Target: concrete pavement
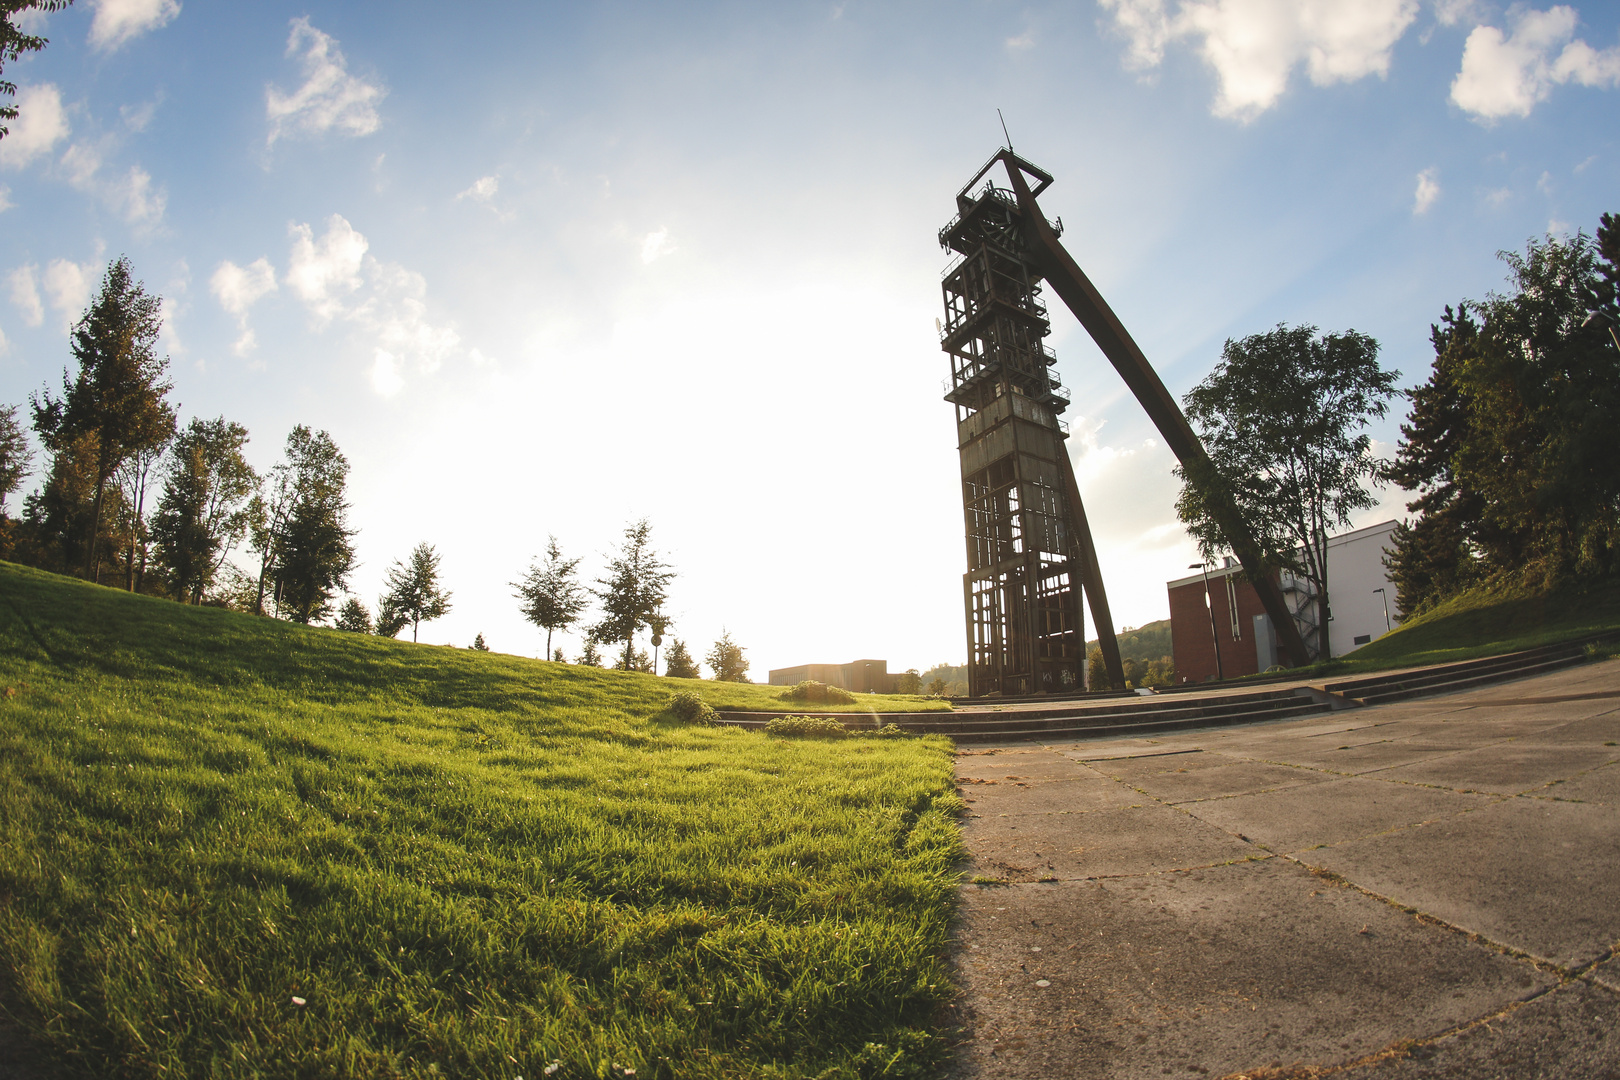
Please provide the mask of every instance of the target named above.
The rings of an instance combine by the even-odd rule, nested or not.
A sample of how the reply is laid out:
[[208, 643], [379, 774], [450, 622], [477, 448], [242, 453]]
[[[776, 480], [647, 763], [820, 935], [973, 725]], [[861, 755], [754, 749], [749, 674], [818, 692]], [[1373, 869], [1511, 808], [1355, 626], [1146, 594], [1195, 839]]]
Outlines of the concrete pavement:
[[957, 773], [969, 812], [963, 828], [971, 859], [955, 947], [965, 1037], [952, 1074], [957, 1078], [1314, 1077], [1336, 1074], [1377, 1079], [1620, 1076], [1620, 717], [1620, 659], [1447, 696], [1255, 726], [1045, 747], [1025, 744], [962, 750]]

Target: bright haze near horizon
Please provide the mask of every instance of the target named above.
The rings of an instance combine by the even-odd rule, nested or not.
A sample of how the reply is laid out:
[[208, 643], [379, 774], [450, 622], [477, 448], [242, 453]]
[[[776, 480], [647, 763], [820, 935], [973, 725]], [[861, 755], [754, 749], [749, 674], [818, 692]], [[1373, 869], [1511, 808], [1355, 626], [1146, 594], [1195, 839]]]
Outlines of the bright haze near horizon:
[[[1620, 10], [1608, 3], [1542, 7], [1453, 0], [1115, 0], [1059, 4], [368, 4], [81, 0], [71, 9], [24, 23], [51, 45], [6, 67], [23, 114], [0, 145], [0, 404], [23, 404], [71, 363], [66, 333], [119, 253], [166, 303], [164, 339], [181, 418], [226, 416], [251, 430], [250, 461], [267, 470], [295, 423], [328, 430], [348, 457], [358, 564], [350, 589], [374, 609], [388, 565], [423, 540], [437, 546], [455, 610], [422, 628], [422, 640], [537, 655], [543, 637], [522, 621], [509, 588], [552, 535], [594, 578], [631, 521], [649, 518], [654, 545], [677, 570], [668, 606], [678, 636], [700, 657], [724, 629], [746, 648], [757, 681], [772, 667], [881, 657], [895, 670], [964, 660], [962, 517], [952, 409], [942, 398], [938, 229], [954, 214], [953, 195], [1001, 143], [1000, 107], [1018, 153], [1056, 176], [1042, 208], [1065, 223], [1064, 240], [1178, 397], [1211, 372], [1224, 341], [1287, 323], [1372, 333], [1406, 386], [1427, 375], [1430, 327], [1446, 305], [1504, 286], [1497, 251], [1585, 228], [1620, 206]], [[1071, 316], [1051, 297], [1057, 368], [1075, 399], [1065, 418], [1116, 621], [1129, 627], [1167, 616], [1166, 584], [1198, 556], [1174, 516], [1174, 462], [1134, 399]], [[1397, 440], [1400, 404], [1372, 432], [1381, 455]], [[1401, 515], [1398, 491], [1356, 525]]]

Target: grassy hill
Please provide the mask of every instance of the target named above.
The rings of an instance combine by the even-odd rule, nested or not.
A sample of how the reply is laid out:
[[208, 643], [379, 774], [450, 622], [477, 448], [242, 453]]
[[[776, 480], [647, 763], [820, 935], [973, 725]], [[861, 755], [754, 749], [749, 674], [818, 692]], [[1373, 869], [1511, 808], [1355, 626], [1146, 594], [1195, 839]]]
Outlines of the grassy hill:
[[[1122, 659], [1134, 659], [1144, 662], [1156, 660], [1172, 655], [1170, 620], [1166, 619], [1149, 623], [1130, 631], [1118, 634], [1117, 639]], [[1099, 642], [1094, 639], [1087, 643], [1087, 654]]]
[[[848, 1077], [926, 1073], [945, 1051], [934, 1026], [950, 993], [942, 960], [959, 851], [949, 743], [939, 738], [793, 742], [733, 729], [681, 726], [664, 711], [671, 680], [364, 637], [144, 598], [0, 563], [0, 997], [12, 1051], [35, 1055], [34, 1075], [469, 1077]], [[713, 700], [762, 691], [698, 683]]]
[[1448, 662], [1520, 650], [1620, 629], [1620, 581], [1610, 579], [1575, 583], [1550, 591], [1485, 585], [1468, 590], [1405, 622], [1394, 631], [1323, 668], [1335, 671], [1360, 671]]

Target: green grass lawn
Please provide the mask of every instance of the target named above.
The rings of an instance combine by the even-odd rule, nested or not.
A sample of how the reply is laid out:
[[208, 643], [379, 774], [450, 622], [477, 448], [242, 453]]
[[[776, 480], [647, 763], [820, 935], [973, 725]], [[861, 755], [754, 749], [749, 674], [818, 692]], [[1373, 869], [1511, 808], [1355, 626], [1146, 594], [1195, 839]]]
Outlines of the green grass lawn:
[[941, 1013], [951, 994], [943, 957], [960, 856], [950, 745], [944, 738], [786, 741], [735, 729], [680, 726], [663, 711], [671, 690], [694, 684], [720, 706], [757, 692], [369, 638], [134, 596], [0, 563], [0, 1004], [17, 1041], [40, 1056], [39, 1076], [558, 1077], [873, 1077], [929, 1074], [945, 1054]]

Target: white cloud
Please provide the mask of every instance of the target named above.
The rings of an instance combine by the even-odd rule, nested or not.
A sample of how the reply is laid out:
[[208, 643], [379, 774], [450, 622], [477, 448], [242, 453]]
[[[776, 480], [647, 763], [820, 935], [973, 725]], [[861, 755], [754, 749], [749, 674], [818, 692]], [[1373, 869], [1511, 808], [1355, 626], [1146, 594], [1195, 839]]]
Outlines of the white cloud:
[[276, 275], [273, 267], [266, 258], [261, 257], [244, 268], [228, 260], [222, 262], [210, 279], [210, 290], [223, 308], [237, 319], [240, 333], [232, 348], [235, 355], [245, 357], [256, 348], [256, 334], [248, 325], [247, 318], [250, 309], [260, 298], [277, 289]]
[[379, 348], [375, 352], [374, 360], [369, 375], [373, 389], [382, 397], [392, 397], [402, 389], [404, 384], [396, 359], [387, 351]]
[[89, 34], [89, 41], [93, 49], [101, 51], [114, 51], [141, 34], [164, 26], [180, 13], [181, 5], [175, 0], [91, 0], [95, 11]]
[[[408, 373], [431, 374], [463, 350], [460, 335], [453, 326], [435, 323], [428, 314], [426, 278], [398, 264], [380, 261], [368, 254], [369, 242], [339, 215], [331, 215], [324, 235], [316, 240], [308, 224], [291, 226], [293, 241], [288, 270], [282, 278], [322, 325], [338, 317], [362, 331], [374, 350], [370, 376], [373, 388], [385, 397], [401, 391]], [[249, 278], [261, 262], [260, 283], [273, 271], [263, 259], [241, 272]]]
[[64, 329], [69, 328], [83, 313], [89, 302], [96, 268], [94, 264], [81, 264], [59, 258], [51, 261], [46, 267], [42, 277], [44, 289], [49, 306], [62, 315]]
[[1007, 50], [1015, 52], [1026, 51], [1034, 47], [1036, 42], [1032, 32], [1027, 32], [1023, 34], [1005, 39], [1004, 45]]
[[154, 100], [134, 105], [128, 105], [120, 106], [120, 116], [127, 128], [133, 132], [142, 132], [149, 125], [155, 113], [158, 101]]
[[44, 311], [37, 285], [37, 266], [30, 264], [18, 268], [10, 273], [7, 279], [12, 302], [20, 311], [25, 324], [30, 327], [37, 327], [43, 324]]
[[0, 142], [0, 167], [19, 170], [38, 157], [48, 154], [57, 143], [68, 135], [69, 129], [58, 89], [51, 83], [20, 88], [16, 96], [16, 106], [19, 111], [19, 117], [9, 124], [9, 132]]
[[465, 190], [457, 194], [456, 201], [469, 198], [482, 202], [488, 202], [498, 191], [498, 178], [494, 176], [486, 176], [481, 178]]
[[1435, 17], [1440, 24], [1447, 26], [1481, 22], [1486, 16], [1485, 5], [1478, 0], [1435, 0], [1434, 7]]
[[1363, 0], [1355, 4], [1334, 0], [1182, 0], [1172, 15], [1163, 0], [1100, 0], [1128, 41], [1127, 65], [1141, 70], [1159, 65], [1169, 41], [1189, 38], [1218, 75], [1219, 91], [1211, 110], [1217, 115], [1247, 122], [1272, 107], [1283, 94], [1294, 69], [1303, 63], [1312, 82], [1319, 87], [1388, 73], [1392, 48], [1417, 16], [1418, 0]]
[[10, 188], [4, 185], [0, 185], [0, 213], [10, 209], [15, 205], [10, 198]]
[[420, 374], [431, 374], [460, 350], [460, 336], [454, 328], [436, 325], [428, 319], [425, 300], [426, 282], [423, 276], [398, 265], [367, 258], [366, 269], [371, 285], [370, 295], [349, 314], [349, 318], [368, 332], [379, 344], [379, 356], [385, 352], [389, 357], [390, 371], [398, 378], [402, 366], [409, 361]]
[[267, 119], [270, 123], [269, 143], [288, 133], [320, 134], [335, 129], [350, 136], [362, 136], [374, 132], [381, 125], [376, 106], [386, 94], [385, 89], [348, 74], [345, 59], [334, 38], [312, 27], [306, 16], [292, 20], [286, 55], [298, 57], [306, 81], [289, 95], [269, 86], [266, 92]]
[[643, 264], [649, 264], [661, 257], [671, 254], [678, 250], [675, 244], [670, 238], [668, 227], [661, 227], [656, 230], [647, 234], [642, 240], [640, 255]]
[[1413, 207], [1413, 215], [1424, 215], [1437, 200], [1441, 193], [1437, 167], [1430, 167], [1423, 170], [1418, 174]]
[[1501, 29], [1485, 25], [1478, 26], [1468, 36], [1459, 73], [1452, 83], [1451, 101], [1485, 124], [1509, 116], [1527, 117], [1538, 103], [1547, 99], [1555, 85], [1573, 82], [1586, 86], [1604, 88], [1620, 85], [1620, 45], [1600, 51], [1574, 37], [1578, 17], [1574, 9], [1560, 4], [1545, 11], [1515, 9], [1511, 35], [1505, 35]]
[[210, 291], [228, 313], [239, 318], [244, 317], [257, 301], [277, 288], [276, 274], [267, 258], [261, 257], [244, 268], [228, 260], [221, 262], [210, 280]]
[[1513, 193], [1510, 188], [1504, 187], [1487, 191], [1483, 198], [1494, 208], [1499, 208], [1511, 199]]
[[149, 173], [137, 163], [120, 176], [109, 178], [102, 175], [101, 170], [104, 160], [100, 145], [74, 142], [63, 155], [59, 163], [72, 187], [100, 199], [128, 222], [135, 225], [154, 225], [162, 219], [166, 209], [166, 191], [160, 187], [155, 187]]
[[369, 244], [341, 215], [334, 214], [328, 219], [326, 233], [316, 242], [309, 224], [294, 224], [290, 229], [293, 241], [285, 280], [294, 293], [305, 302], [320, 323], [324, 323], [343, 311], [342, 299], [362, 286], [360, 269]]

